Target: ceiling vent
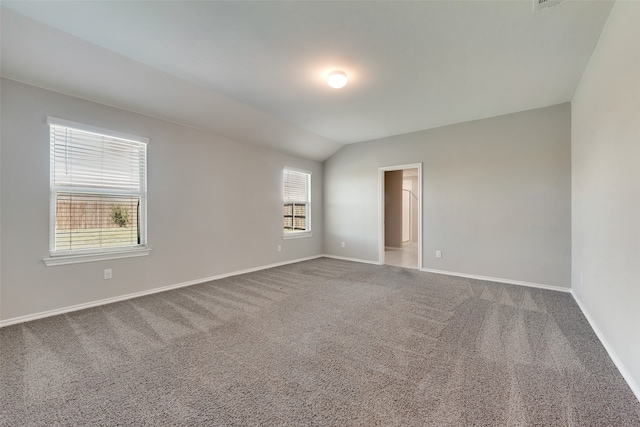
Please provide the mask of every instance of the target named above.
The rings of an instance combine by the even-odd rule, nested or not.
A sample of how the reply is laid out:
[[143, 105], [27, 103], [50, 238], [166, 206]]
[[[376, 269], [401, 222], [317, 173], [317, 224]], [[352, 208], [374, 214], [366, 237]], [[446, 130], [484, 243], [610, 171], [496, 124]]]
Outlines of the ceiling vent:
[[533, 9], [534, 13], [542, 9], [549, 8], [555, 6], [565, 0], [533, 0]]

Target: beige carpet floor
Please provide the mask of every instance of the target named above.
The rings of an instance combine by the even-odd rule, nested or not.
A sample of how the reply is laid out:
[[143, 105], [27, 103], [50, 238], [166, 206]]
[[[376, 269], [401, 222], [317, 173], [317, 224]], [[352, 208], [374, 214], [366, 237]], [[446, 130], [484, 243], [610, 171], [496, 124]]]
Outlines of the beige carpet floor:
[[249, 426], [253, 425], [330, 426], [640, 426], [640, 405], [598, 341], [570, 294], [433, 274], [388, 266], [375, 266], [323, 258], [224, 279], [0, 329], [0, 426]]

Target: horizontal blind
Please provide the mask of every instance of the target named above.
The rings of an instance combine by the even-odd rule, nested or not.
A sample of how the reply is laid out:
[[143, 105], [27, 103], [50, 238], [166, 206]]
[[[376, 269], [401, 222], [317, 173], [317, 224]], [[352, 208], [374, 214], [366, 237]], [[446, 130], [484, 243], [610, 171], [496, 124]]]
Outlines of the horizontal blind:
[[146, 244], [146, 140], [137, 137], [125, 138], [115, 132], [111, 134], [102, 133], [82, 124], [75, 127], [64, 120], [49, 118], [50, 132], [51, 203], [52, 207], [50, 246], [52, 252], [93, 252], [109, 249], [138, 246]]
[[146, 147], [145, 143], [92, 133], [63, 126], [51, 125], [51, 173], [52, 185], [57, 188], [97, 189], [101, 192], [108, 191], [134, 194], [144, 191], [145, 183], [143, 178], [146, 170]]
[[309, 194], [310, 174], [301, 172], [284, 169], [284, 203], [309, 203]]

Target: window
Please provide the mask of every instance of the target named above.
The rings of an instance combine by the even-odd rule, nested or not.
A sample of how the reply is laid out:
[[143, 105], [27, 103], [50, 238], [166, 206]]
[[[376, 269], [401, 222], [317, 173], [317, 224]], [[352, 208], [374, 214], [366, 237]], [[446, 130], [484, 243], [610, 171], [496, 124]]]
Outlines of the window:
[[305, 235], [310, 235], [311, 230], [310, 217], [310, 196], [311, 174], [307, 172], [285, 169], [283, 183], [284, 181], [284, 237], [291, 237]]
[[49, 117], [50, 133], [50, 258], [45, 260], [46, 265], [52, 265], [149, 254], [146, 248], [146, 157], [147, 139], [100, 129], [89, 126]]

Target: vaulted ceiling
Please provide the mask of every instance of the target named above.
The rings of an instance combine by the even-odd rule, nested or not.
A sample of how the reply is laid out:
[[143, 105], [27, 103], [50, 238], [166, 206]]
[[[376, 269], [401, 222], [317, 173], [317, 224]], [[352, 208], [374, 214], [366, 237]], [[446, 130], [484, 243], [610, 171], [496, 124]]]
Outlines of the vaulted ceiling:
[[[1, 74], [8, 78], [149, 115], [313, 159], [324, 160], [346, 144], [567, 102], [571, 99], [611, 9], [612, 1], [565, 1], [556, 6], [533, 13], [532, 0], [515, 1], [291, 1], [199, 1], [2, 1]], [[350, 81], [340, 91], [326, 86], [325, 75], [335, 69], [346, 71]]]

